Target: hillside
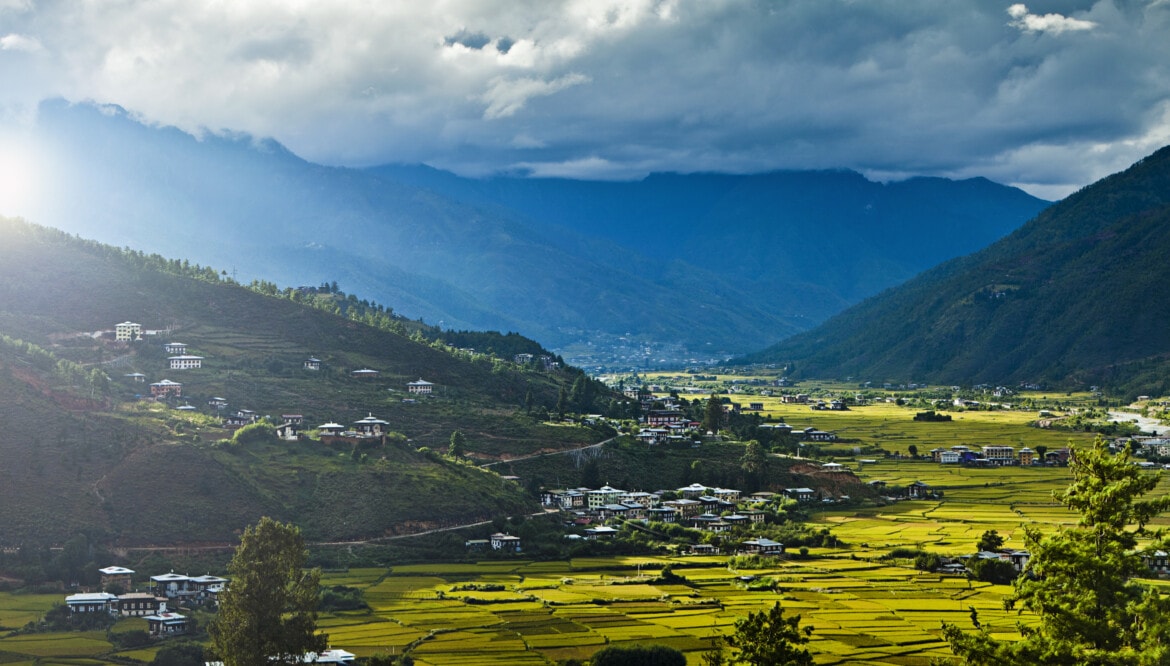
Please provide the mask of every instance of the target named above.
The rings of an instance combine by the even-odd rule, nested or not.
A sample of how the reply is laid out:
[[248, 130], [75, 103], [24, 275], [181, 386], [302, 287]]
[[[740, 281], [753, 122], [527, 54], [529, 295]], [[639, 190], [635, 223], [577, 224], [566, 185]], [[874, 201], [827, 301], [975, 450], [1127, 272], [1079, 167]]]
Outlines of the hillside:
[[[118, 246], [128, 246], [224, 268], [244, 283], [259, 278], [294, 286], [335, 280], [346, 290], [393, 305], [400, 313], [445, 327], [518, 331], [558, 349], [629, 367], [651, 360], [709, 359], [753, 350], [818, 323], [842, 308], [945, 259], [983, 247], [1018, 226], [1047, 204], [1019, 191], [983, 181], [918, 180], [883, 186], [849, 172], [769, 174], [759, 176], [657, 175], [633, 183], [597, 183], [520, 178], [468, 180], [420, 167], [359, 169], [332, 168], [305, 162], [274, 142], [227, 134], [192, 137], [174, 129], [143, 126], [121, 110], [50, 102], [39, 109], [39, 139], [54, 188], [71, 194], [44, 201], [31, 220]], [[646, 351], [646, 342], [670, 349]]]
[[[554, 407], [561, 389], [580, 377], [576, 371], [523, 366], [408, 335], [372, 327], [284, 297], [267, 296], [223, 278], [218, 271], [84, 241], [55, 231], [0, 217], [0, 431], [0, 545], [59, 543], [80, 531], [122, 545], [231, 542], [237, 532], [263, 514], [297, 522], [314, 541], [370, 538], [431, 525], [452, 524], [533, 509], [532, 500], [515, 484], [469, 465], [453, 463], [420, 447], [444, 450], [453, 430], [465, 433], [470, 455], [483, 458], [592, 443], [603, 435], [584, 428], [543, 426], [521, 413], [528, 394], [535, 409]], [[209, 399], [224, 397], [229, 412], [244, 408], [262, 415], [302, 414], [308, 429], [330, 421], [348, 425], [372, 413], [387, 422], [394, 435], [383, 445], [262, 440], [234, 445]], [[181, 342], [204, 359], [202, 369], [168, 370], [163, 342]], [[138, 400], [150, 384], [165, 379], [182, 382], [182, 397], [164, 402]], [[158, 332], [139, 341], [114, 341], [113, 325], [130, 320]], [[422, 377], [436, 385], [433, 396], [408, 396], [406, 383]], [[364, 367], [380, 371], [375, 379], [354, 378], [350, 372]], [[305, 371], [302, 362], [312, 356], [324, 362], [322, 371]]]
[[1164, 394], [1170, 386], [1166, 378], [1170, 353], [1170, 306], [1159, 295], [1170, 274], [1165, 258], [1170, 255], [1170, 148], [1163, 148], [1126, 170], [1087, 187], [1050, 208], [1006, 238], [982, 251], [944, 264], [840, 314], [818, 328], [746, 358], [748, 362], [793, 363], [795, 376], [850, 377], [860, 381], [922, 381], [960, 384], [1042, 382], [1063, 386], [1103, 385], [1135, 393]]

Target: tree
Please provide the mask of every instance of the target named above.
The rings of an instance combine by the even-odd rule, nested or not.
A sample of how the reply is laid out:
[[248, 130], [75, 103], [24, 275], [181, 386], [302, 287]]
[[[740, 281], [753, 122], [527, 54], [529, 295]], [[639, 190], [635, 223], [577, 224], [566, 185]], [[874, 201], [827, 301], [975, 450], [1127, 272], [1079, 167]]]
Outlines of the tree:
[[812, 666], [813, 660], [809, 651], [799, 646], [808, 643], [812, 627], [799, 628], [801, 616], [797, 615], [786, 617], [778, 601], [770, 610], [749, 613], [747, 617], [735, 621], [736, 630], [727, 642], [739, 651], [736, 661], [755, 666]]
[[908, 452], [912, 458], [918, 458], [918, 449], [915, 444], [911, 444], [908, 448]]
[[724, 417], [724, 411], [722, 402], [716, 395], [711, 395], [706, 403], [703, 422], [703, 426], [704, 430], [717, 434], [723, 423]]
[[466, 454], [466, 438], [461, 431], [456, 430], [451, 433], [448, 451], [448, 455], [454, 458], [463, 458]]
[[668, 646], [656, 645], [639, 645], [625, 646], [613, 645], [604, 648], [595, 653], [590, 660], [591, 666], [686, 666], [687, 661], [685, 656], [677, 649]]
[[989, 552], [998, 552], [1003, 545], [1005, 539], [994, 529], [983, 532], [977, 544], [977, 550]]
[[282, 664], [299, 664], [305, 653], [322, 651], [327, 645], [327, 636], [316, 633], [316, 615], [320, 571], [303, 569], [306, 553], [303, 539], [297, 527], [264, 516], [256, 525], [246, 528], [228, 569], [231, 582], [221, 598], [219, 613], [209, 628], [213, 644], [226, 666], [272, 666]]
[[1170, 507], [1170, 496], [1149, 500], [1140, 499], [1156, 487], [1160, 476], [1147, 474], [1132, 464], [1127, 450], [1112, 454], [1099, 436], [1089, 448], [1075, 449], [1069, 457], [1073, 480], [1067, 488], [1055, 494], [1060, 503], [1081, 514], [1077, 526], [1046, 536], [1034, 528], [1025, 527], [1026, 543], [1032, 556], [1024, 575], [1016, 578], [1014, 595], [1004, 602], [1010, 607], [1019, 605], [1039, 616], [1035, 627], [1021, 627], [1021, 641], [998, 641], [978, 624], [977, 614], [972, 614], [977, 630], [971, 634], [945, 622], [942, 630], [954, 653], [969, 665], [1031, 665], [1084, 664], [1098, 666], [1139, 666], [1170, 663], [1170, 600], [1135, 578], [1146, 569], [1135, 547], [1150, 520]]

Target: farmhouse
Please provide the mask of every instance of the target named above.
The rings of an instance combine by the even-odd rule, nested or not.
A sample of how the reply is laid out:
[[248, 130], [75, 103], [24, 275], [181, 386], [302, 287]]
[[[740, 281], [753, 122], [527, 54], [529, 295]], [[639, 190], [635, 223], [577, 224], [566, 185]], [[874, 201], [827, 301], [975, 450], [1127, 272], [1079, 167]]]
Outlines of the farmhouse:
[[323, 362], [319, 359], [311, 357], [303, 362], [303, 369], [312, 371], [316, 371], [320, 370]]
[[129, 373], [124, 375], [126, 377], [137, 383], [141, 383], [145, 382], [146, 375], [142, 373]]
[[162, 612], [155, 615], [151, 615], [144, 618], [148, 624], [148, 631], [151, 636], [160, 637], [183, 634], [187, 632], [188, 628], [187, 618], [181, 614], [170, 612]]
[[785, 489], [784, 493], [786, 496], [799, 502], [810, 501], [814, 499], [815, 493], [813, 489], [805, 487], [795, 488]]
[[769, 555], [780, 555], [784, 553], [784, 547], [782, 543], [766, 538], [760, 537], [743, 542], [743, 551], [748, 554]]
[[174, 355], [185, 355], [187, 350], [187, 346], [185, 343], [177, 342], [169, 342], [164, 345], [164, 349], [166, 353]]
[[117, 585], [125, 589], [131, 588], [131, 582], [134, 571], [125, 567], [115, 566], [110, 566], [99, 569], [100, 577], [100, 584], [103, 588], [112, 585]]
[[373, 417], [372, 412], [366, 417], [354, 423], [355, 429], [360, 437], [379, 437], [387, 433], [389, 422]]
[[99, 612], [112, 613], [117, 599], [116, 595], [104, 592], [82, 593], [67, 596], [65, 601], [71, 613], [90, 613]]
[[519, 552], [521, 549], [521, 538], [505, 533], [493, 533], [490, 537], [490, 545], [493, 550], [509, 552]]
[[357, 378], [371, 379], [376, 378], [381, 374], [377, 370], [366, 368], [353, 370], [350, 375]]
[[150, 385], [152, 397], [181, 397], [182, 389], [182, 384], [168, 379], [164, 379]]
[[136, 617], [154, 615], [164, 608], [166, 600], [149, 593], [134, 592], [121, 595], [117, 597], [116, 604], [117, 614], [124, 617]]
[[416, 381], [410, 382], [407, 385], [408, 392], [412, 394], [423, 395], [429, 395], [433, 393], [434, 384], [421, 378]]

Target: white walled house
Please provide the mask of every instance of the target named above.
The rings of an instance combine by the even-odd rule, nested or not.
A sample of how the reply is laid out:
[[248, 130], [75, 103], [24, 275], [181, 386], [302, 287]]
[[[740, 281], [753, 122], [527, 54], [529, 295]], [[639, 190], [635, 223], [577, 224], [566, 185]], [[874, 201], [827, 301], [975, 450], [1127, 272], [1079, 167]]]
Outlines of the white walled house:
[[173, 370], [194, 369], [200, 369], [204, 357], [191, 355], [181, 355], [168, 357], [168, 367]]

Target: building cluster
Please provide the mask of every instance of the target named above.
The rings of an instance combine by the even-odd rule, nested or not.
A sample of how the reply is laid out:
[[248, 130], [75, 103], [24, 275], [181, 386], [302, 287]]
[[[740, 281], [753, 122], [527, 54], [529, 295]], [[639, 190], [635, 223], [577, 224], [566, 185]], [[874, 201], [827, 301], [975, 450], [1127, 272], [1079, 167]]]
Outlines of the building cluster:
[[[187, 616], [168, 610], [168, 606], [196, 606], [208, 604], [216, 605], [220, 594], [227, 588], [228, 579], [210, 575], [192, 577], [171, 572], [150, 577], [147, 591], [134, 591], [115, 594], [108, 592], [82, 592], [67, 596], [64, 601], [71, 613], [104, 613], [117, 617], [141, 617], [147, 621], [149, 634], [155, 638], [187, 633], [189, 626]], [[120, 588], [126, 590], [133, 589], [134, 570], [117, 566], [111, 566], [99, 570], [101, 589]]]
[[[651, 492], [621, 490], [608, 485], [595, 489], [588, 487], [545, 490], [542, 494], [542, 503], [546, 508], [560, 510], [566, 514], [566, 524], [581, 528], [584, 535], [568, 534], [566, 538], [603, 539], [613, 537], [620, 531], [612, 525], [627, 521], [658, 522], [676, 524], [709, 533], [722, 533], [738, 528], [747, 529], [766, 522], [768, 514], [763, 508], [774, 502], [785, 498], [800, 502], [816, 501], [817, 492], [810, 488], [789, 488], [780, 493], [762, 491], [746, 495], [735, 489], [712, 487], [696, 483], [676, 489]], [[782, 544], [762, 538], [745, 540], [742, 547], [744, 552], [754, 554], [780, 554], [784, 552]], [[504, 535], [494, 535], [491, 544], [469, 541], [467, 546], [503, 550], [511, 548], [506, 541], [496, 542], [495, 537]], [[691, 552], [700, 553], [703, 549], [698, 547]]]
[[1002, 445], [991, 445], [979, 447], [979, 451], [964, 445], [956, 445], [949, 448], [934, 448], [930, 453], [932, 461], [942, 464], [958, 464], [972, 466], [993, 466], [1068, 465], [1069, 448], [1047, 450], [1042, 457], [1034, 450], [1028, 447], [1022, 447], [1017, 451], [1014, 446]]

